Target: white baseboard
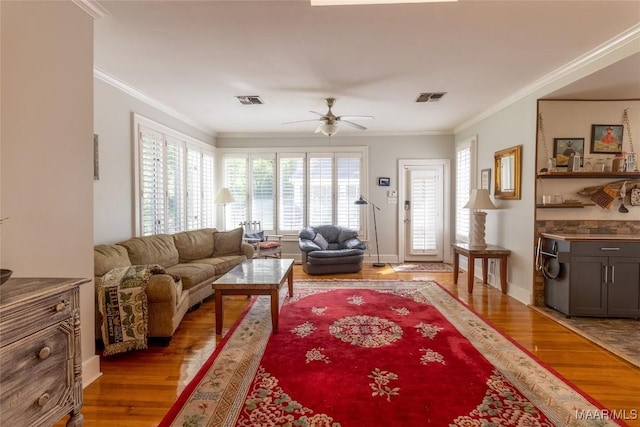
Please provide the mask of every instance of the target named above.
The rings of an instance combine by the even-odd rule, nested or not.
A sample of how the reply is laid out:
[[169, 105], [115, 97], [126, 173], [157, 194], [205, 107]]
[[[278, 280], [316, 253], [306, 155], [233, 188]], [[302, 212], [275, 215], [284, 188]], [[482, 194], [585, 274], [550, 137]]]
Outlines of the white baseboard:
[[87, 360], [83, 362], [82, 371], [82, 375], [83, 389], [95, 381], [102, 376], [102, 372], [100, 370], [100, 358], [98, 355], [94, 355]]

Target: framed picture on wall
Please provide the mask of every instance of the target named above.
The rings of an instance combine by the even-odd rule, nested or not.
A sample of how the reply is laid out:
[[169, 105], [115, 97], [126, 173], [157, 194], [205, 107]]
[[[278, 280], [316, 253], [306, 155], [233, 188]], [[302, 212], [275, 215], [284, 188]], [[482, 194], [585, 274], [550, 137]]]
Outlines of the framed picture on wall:
[[621, 153], [622, 151], [623, 125], [604, 125], [594, 124], [592, 126], [591, 149], [591, 153], [602, 153], [606, 154], [611, 153]]
[[554, 156], [556, 160], [556, 167], [568, 167], [568, 160], [571, 155], [579, 155], [581, 158], [581, 164], [584, 157], [584, 138], [554, 138]]
[[390, 186], [390, 178], [388, 177], [379, 177], [378, 180], [378, 185], [381, 186]]
[[491, 169], [490, 168], [481, 170], [481, 187], [479, 188], [483, 189], [490, 190], [491, 176]]

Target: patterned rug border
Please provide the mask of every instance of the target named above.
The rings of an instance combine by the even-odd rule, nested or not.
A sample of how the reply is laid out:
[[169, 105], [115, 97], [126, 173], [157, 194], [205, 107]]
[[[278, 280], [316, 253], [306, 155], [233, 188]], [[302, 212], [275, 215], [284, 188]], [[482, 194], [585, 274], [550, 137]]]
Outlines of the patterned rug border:
[[[630, 354], [611, 344], [591, 333], [590, 333], [571, 323], [571, 319], [566, 319], [564, 315], [552, 309], [545, 307], [529, 306], [534, 310], [542, 314], [552, 320], [558, 323], [564, 327], [588, 340], [610, 352], [616, 356], [637, 367], [640, 368], [640, 357], [636, 355]], [[624, 319], [637, 322], [640, 327], [640, 322], [632, 319]]]
[[[313, 281], [296, 281], [298, 291], [308, 288], [322, 289], [357, 288], [380, 290], [406, 289], [412, 292], [419, 292], [446, 317], [449, 322], [497, 369], [553, 422], [562, 426], [620, 425], [610, 420], [598, 420], [588, 424], [575, 418], [576, 413], [603, 410], [603, 406], [581, 391], [523, 347], [497, 329], [466, 304], [433, 280], [413, 281], [389, 280], [372, 281], [352, 280], [317, 280]], [[271, 330], [269, 297], [257, 297], [185, 389], [158, 426], [162, 427], [176, 425], [231, 425], [239, 412], [251, 380], [255, 374], [270, 335]], [[205, 424], [195, 424], [196, 420], [182, 416], [189, 404], [203, 412], [194, 416], [205, 418], [204, 412], [213, 411], [213, 417]], [[198, 387], [204, 382], [216, 386], [204, 396], [198, 395]], [[215, 408], [208, 407], [206, 401], [215, 401]], [[281, 301], [285, 298], [283, 291]]]

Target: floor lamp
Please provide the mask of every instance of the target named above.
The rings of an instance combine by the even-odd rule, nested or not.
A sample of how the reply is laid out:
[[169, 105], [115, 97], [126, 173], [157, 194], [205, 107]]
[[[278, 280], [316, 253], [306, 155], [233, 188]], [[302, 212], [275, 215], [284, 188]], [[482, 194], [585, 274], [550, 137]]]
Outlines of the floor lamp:
[[375, 267], [383, 267], [387, 264], [380, 262], [380, 259], [378, 243], [378, 238], [376, 218], [376, 211], [381, 209], [373, 203], [368, 200], [361, 195], [359, 199], [354, 202], [357, 205], [365, 205], [369, 204], [372, 206], [373, 210], [374, 227], [376, 243], [377, 262], [372, 264]]
[[225, 187], [219, 189], [214, 199], [214, 203], [223, 205], [223, 215], [224, 227], [226, 230], [226, 208], [227, 204], [235, 202], [235, 199], [229, 189]]

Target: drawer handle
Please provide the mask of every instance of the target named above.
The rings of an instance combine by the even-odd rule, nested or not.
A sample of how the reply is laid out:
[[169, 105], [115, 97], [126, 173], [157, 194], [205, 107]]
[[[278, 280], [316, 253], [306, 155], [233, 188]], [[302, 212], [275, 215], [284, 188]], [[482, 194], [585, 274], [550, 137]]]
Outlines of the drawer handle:
[[47, 346], [45, 346], [39, 351], [38, 355], [39, 359], [44, 360], [48, 358], [50, 356], [51, 352], [51, 348]]
[[618, 251], [621, 249], [618, 247], [603, 247], [599, 249], [603, 251]]
[[48, 402], [50, 398], [49, 394], [48, 393], [44, 393], [43, 395], [38, 398], [37, 403], [39, 407], [41, 407], [45, 406]]
[[60, 312], [64, 310], [66, 305], [64, 301], [63, 301], [56, 304], [55, 309], [56, 312]]

